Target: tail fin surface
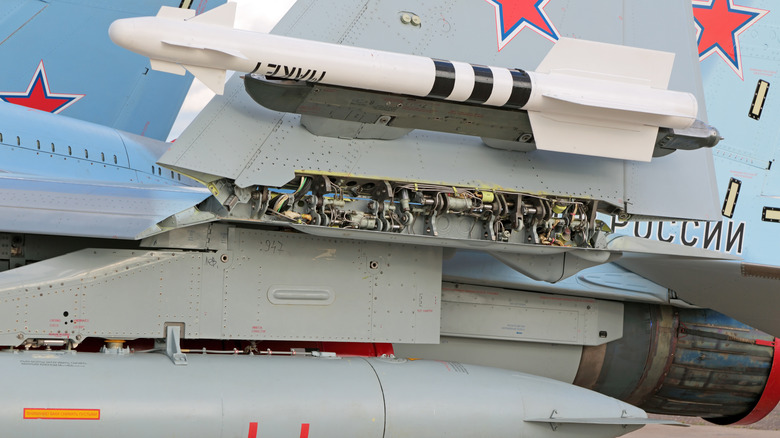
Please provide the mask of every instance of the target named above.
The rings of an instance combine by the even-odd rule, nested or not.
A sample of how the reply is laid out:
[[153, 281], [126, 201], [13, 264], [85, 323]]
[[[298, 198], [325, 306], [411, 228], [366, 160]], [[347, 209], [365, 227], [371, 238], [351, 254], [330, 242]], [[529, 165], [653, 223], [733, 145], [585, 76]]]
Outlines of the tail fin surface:
[[113, 21], [122, 18], [156, 14], [161, 5], [189, 9], [193, 15], [222, 4], [225, 0], [134, 0], [130, 2], [100, 2], [88, 0], [59, 0], [44, 2], [33, 0], [10, 0], [0, 2], [0, 54], [5, 61], [0, 79], [0, 100], [53, 113], [57, 113], [165, 141], [191, 83], [193, 76], [178, 77], [151, 70], [148, 59], [115, 46], [108, 37], [108, 28]]
[[777, 236], [780, 231], [780, 167], [776, 162], [780, 157], [780, 125], [776, 122], [780, 116], [780, 96], [773, 85], [780, 70], [780, 52], [766, 49], [776, 44], [776, 30], [780, 23], [780, 11], [776, 2], [769, 0], [694, 0], [692, 4], [707, 113], [712, 124], [718, 128], [724, 138], [712, 151], [721, 217], [714, 221], [654, 222], [621, 222], [613, 219], [612, 227], [625, 234], [719, 252], [742, 258], [742, 262], [731, 260], [718, 261], [676, 257], [665, 254], [636, 254], [624, 256], [617, 264], [673, 291], [676, 296], [691, 303], [716, 310], [773, 335], [780, 335], [780, 325], [776, 310], [780, 304], [780, 261], [777, 254]]

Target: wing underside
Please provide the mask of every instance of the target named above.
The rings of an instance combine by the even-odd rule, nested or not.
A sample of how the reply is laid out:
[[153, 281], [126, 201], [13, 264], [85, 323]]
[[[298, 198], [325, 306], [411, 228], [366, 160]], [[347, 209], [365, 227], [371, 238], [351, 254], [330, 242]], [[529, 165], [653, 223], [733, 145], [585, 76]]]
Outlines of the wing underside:
[[211, 195], [208, 189], [176, 186], [103, 183], [35, 177], [27, 175], [0, 174], [0, 213], [4, 231], [15, 233], [48, 234], [90, 237], [133, 239], [144, 231], [170, 216], [193, 207]]

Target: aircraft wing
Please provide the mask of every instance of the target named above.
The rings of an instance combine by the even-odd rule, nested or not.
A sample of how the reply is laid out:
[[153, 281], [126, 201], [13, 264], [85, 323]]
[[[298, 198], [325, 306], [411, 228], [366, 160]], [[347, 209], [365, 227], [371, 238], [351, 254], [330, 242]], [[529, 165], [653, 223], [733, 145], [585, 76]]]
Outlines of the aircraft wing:
[[0, 173], [0, 214], [3, 231], [14, 233], [49, 234], [73, 236], [127, 239], [137, 239], [141, 233], [167, 218], [190, 208], [207, 198], [211, 193], [205, 188], [179, 186], [85, 181], [6, 173]]

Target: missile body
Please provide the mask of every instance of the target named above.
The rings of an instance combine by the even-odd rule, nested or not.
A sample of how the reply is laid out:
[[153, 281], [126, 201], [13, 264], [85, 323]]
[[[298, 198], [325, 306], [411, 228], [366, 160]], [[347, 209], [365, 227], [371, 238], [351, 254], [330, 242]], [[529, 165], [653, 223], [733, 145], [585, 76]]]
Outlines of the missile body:
[[560, 382], [514, 372], [451, 362], [413, 361], [386, 358], [330, 358], [187, 354], [187, 365], [178, 366], [162, 353], [80, 353], [60, 351], [0, 352], [0, 371], [15, 378], [4, 386], [0, 407], [0, 423], [6, 436], [56, 436], [60, 438], [97, 436], [144, 437], [346, 437], [451, 436], [616, 437], [635, 430], [648, 420], [642, 410], [597, 393]]
[[[347, 46], [234, 29], [235, 3], [229, 3], [199, 16], [192, 16], [193, 12], [163, 7], [157, 16], [117, 20], [110, 26], [109, 35], [116, 44], [148, 57], [153, 69], [182, 74], [187, 69], [220, 95], [224, 89], [225, 69], [279, 79], [310, 82], [461, 103], [528, 111], [538, 148], [583, 154], [586, 147], [580, 146], [573, 151], [565, 144], [573, 139], [588, 142], [589, 135], [594, 141], [623, 142], [635, 140], [627, 132], [637, 132], [645, 127], [641, 140], [654, 142], [658, 127], [689, 129], [696, 120], [698, 105], [693, 94], [667, 90], [674, 54], [601, 43], [566, 39], [560, 40], [535, 72], [434, 59], [426, 57]], [[556, 136], [555, 131], [583, 125], [590, 126], [590, 131], [567, 137]], [[652, 144], [649, 153], [645, 145], [642, 153], [615, 157], [649, 161], [652, 151]], [[603, 128], [613, 133], [623, 131], [623, 137], [605, 138]]]

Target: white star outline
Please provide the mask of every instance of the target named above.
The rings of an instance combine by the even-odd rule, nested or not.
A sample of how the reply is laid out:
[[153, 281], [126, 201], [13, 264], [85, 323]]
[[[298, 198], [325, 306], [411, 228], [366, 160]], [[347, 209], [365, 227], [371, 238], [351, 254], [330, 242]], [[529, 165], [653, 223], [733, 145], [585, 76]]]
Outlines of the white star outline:
[[49, 87], [47, 75], [45, 69], [43, 60], [40, 60], [37, 68], [25, 92], [0, 92], [3, 97], [19, 97], [23, 98], [31, 96], [32, 89], [40, 73], [44, 89], [44, 93], [47, 98], [57, 98], [72, 99], [67, 103], [59, 108], [52, 114], [58, 114], [85, 96], [85, 94], [76, 94], [54, 93], [51, 92]]

